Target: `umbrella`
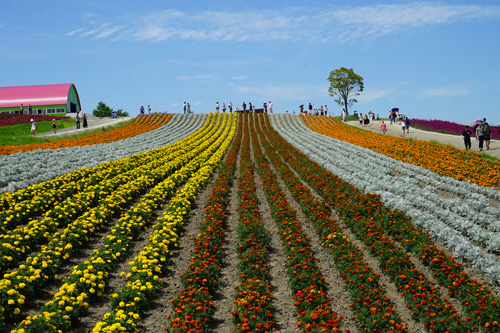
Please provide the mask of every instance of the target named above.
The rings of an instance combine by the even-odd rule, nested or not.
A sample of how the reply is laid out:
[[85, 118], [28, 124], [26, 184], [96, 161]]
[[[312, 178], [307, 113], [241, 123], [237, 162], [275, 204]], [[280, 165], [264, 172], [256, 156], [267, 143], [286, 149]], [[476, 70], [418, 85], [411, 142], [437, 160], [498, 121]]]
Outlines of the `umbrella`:
[[390, 111], [399, 111], [399, 108], [394, 108]]
[[478, 118], [474, 120], [472, 126], [473, 124], [473, 128], [474, 126], [475, 128], [476, 124], [481, 124], [483, 123], [483, 119], [482, 118]]

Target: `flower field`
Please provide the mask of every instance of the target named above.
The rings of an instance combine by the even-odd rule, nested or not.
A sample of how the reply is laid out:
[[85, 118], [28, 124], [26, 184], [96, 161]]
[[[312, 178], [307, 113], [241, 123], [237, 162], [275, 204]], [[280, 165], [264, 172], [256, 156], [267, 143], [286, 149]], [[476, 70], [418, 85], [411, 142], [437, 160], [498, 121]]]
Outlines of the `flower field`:
[[52, 142], [21, 145], [3, 146], [0, 147], [0, 155], [12, 154], [16, 152], [23, 152], [44, 149], [51, 149], [71, 147], [76, 147], [106, 143], [131, 137], [153, 130], [167, 123], [173, 115], [161, 114], [155, 114], [153, 115], [146, 115], [138, 117], [134, 123], [117, 129], [91, 135], [81, 138], [63, 140]]
[[[1, 156], [0, 161], [0, 327], [6, 332], [360, 332], [500, 332], [500, 198], [494, 165], [483, 168], [452, 170], [469, 159], [481, 162], [474, 153], [464, 156], [446, 151], [447, 169], [434, 160], [434, 151], [415, 152], [412, 159], [397, 150], [387, 153], [378, 137], [365, 137], [328, 117], [255, 114], [213, 114], [170, 115], [151, 129], [127, 138], [116, 136], [101, 144], [84, 143], [81, 147], [39, 149]], [[42, 175], [35, 171], [43, 164], [48, 170]]]

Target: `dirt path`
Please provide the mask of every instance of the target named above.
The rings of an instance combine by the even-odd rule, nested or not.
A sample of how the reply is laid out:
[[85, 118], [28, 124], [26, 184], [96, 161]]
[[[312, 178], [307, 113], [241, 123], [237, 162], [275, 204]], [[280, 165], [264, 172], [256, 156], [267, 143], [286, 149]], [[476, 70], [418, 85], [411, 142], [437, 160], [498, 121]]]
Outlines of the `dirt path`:
[[[404, 134], [399, 123], [391, 124], [387, 121], [383, 121], [387, 124], [387, 130], [386, 135], [394, 136], [409, 139], [413, 139], [427, 141], [435, 141], [445, 145], [450, 145], [460, 149], [464, 149], [464, 143], [460, 135], [454, 135], [425, 131], [411, 127], [410, 125], [409, 133]], [[382, 133], [380, 127], [381, 121], [374, 121], [373, 125], [369, 125], [363, 126], [359, 124], [359, 121], [347, 121], [346, 124], [351, 126], [378, 133]], [[500, 158], [500, 140], [491, 140], [490, 150], [482, 152], [495, 157]], [[478, 142], [475, 138], [471, 138], [472, 146], [471, 150], [479, 153]]]
[[88, 117], [88, 126], [85, 130], [82, 125], [80, 129], [76, 129], [76, 122], [75, 126], [69, 127], [62, 129], [56, 129], [57, 134], [52, 131], [37, 134], [36, 137], [51, 136], [57, 137], [67, 135], [72, 135], [78, 133], [83, 133], [87, 131], [108, 126], [110, 126], [133, 119], [133, 117], [122, 117], [114, 119], [108, 118]]

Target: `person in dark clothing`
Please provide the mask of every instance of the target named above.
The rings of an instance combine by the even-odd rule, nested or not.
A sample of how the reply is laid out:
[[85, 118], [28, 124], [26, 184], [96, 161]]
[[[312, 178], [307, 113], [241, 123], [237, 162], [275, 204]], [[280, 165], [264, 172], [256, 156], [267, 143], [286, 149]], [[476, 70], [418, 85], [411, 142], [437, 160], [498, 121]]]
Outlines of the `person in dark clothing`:
[[243, 112], [246, 112], [246, 106], [247, 106], [245, 102], [244, 101], [242, 105], [243, 109]]
[[464, 141], [466, 151], [471, 149], [471, 137], [472, 133], [469, 129], [469, 126], [467, 125], [466, 124], [465, 129], [462, 133], [461, 136], [462, 137]]

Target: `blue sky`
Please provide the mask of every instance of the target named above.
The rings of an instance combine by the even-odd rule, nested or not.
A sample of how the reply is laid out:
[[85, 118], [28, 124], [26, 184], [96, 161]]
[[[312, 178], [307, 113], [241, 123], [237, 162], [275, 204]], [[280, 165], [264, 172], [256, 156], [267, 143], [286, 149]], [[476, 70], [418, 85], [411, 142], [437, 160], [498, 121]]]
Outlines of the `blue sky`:
[[123, 109], [133, 115], [137, 114], [140, 106], [150, 104], [153, 111], [181, 112], [183, 101], [190, 102], [194, 112], [210, 112], [215, 110], [215, 103], [231, 102], [236, 106], [250, 102], [261, 108], [263, 101], [273, 101], [275, 112], [294, 111], [301, 104], [326, 105], [337, 115], [341, 109], [328, 94], [329, 72], [340, 67], [351, 68], [364, 78], [365, 90], [351, 109], [364, 113], [371, 110], [385, 117], [388, 110], [395, 107], [415, 118], [469, 122], [478, 117], [486, 117], [493, 124], [500, 123], [500, 2], [496, 1], [279, 1], [128, 1], [100, 0], [45, 1], [1, 0], [0, 8], [0, 86], [64, 83], [75, 83], [84, 110], [90, 114], [100, 100], [115, 109]]

